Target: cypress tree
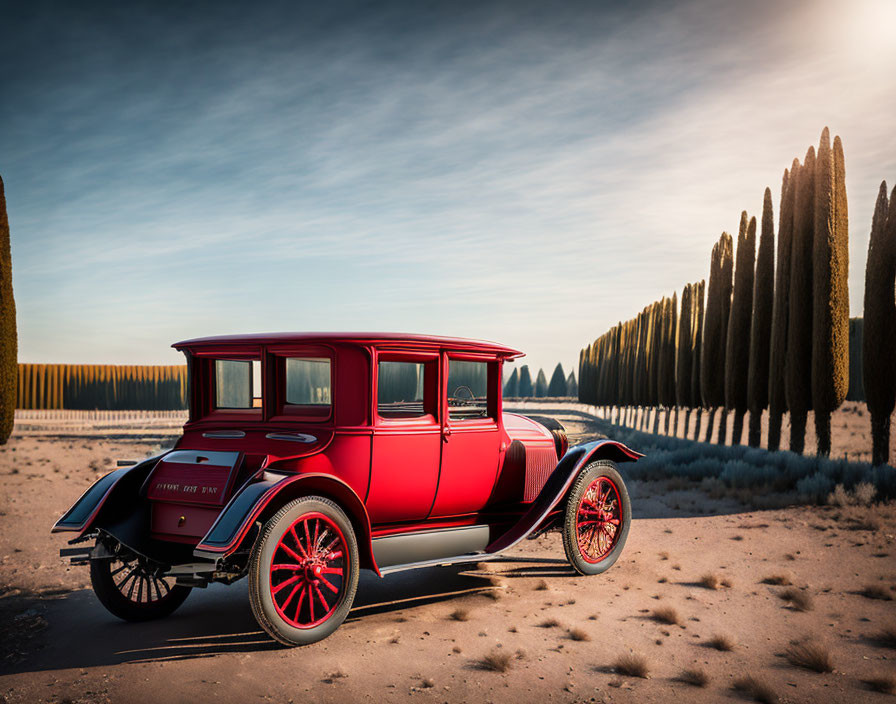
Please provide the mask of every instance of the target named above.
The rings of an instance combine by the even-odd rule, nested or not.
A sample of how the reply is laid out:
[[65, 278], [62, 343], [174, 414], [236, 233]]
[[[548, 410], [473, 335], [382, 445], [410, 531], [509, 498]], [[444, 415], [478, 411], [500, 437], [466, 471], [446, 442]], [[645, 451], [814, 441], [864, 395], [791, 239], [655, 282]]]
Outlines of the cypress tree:
[[742, 211], [737, 246], [735, 276], [730, 317], [726, 338], [725, 397], [727, 410], [735, 410], [732, 444], [740, 444], [742, 438], [743, 418], [748, 408], [748, 383], [751, 323], [757, 225], [755, 217], [751, 218], [747, 224], [747, 212]]
[[785, 370], [785, 393], [791, 421], [790, 450], [802, 455], [804, 447], [807, 412], [811, 409], [812, 325], [814, 210], [815, 148], [810, 147], [796, 178], [794, 200], [787, 343]]
[[873, 218], [866, 267], [864, 299], [864, 318], [862, 340], [862, 374], [868, 408], [871, 415], [872, 437], [872, 465], [887, 464], [889, 457], [891, 415], [896, 404], [896, 364], [893, 359], [896, 348], [896, 300], [893, 295], [896, 284], [896, 188], [894, 188], [888, 205], [886, 181], [880, 187]]
[[561, 363], [558, 363], [552, 375], [547, 391], [547, 395], [551, 397], [567, 397], [567, 391], [566, 376], [563, 370]]
[[768, 403], [768, 384], [772, 314], [774, 291], [774, 228], [771, 191], [765, 188], [761, 230], [758, 248], [752, 297], [752, 311], [750, 333], [749, 366], [747, 387], [750, 418], [748, 442], [750, 446], [759, 447], [761, 443], [761, 426], [762, 414]]
[[813, 405], [819, 456], [829, 456], [831, 448], [830, 415], [842, 404], [848, 389], [849, 371], [848, 220], [843, 149], [839, 136], [835, 137], [831, 148], [829, 130], [825, 127], [821, 136], [815, 173], [814, 259], [813, 272], [813, 338], [811, 380]]
[[849, 329], [849, 387], [846, 399], [855, 402], [866, 402], [866, 397], [864, 392], [862, 376], [863, 338], [864, 322], [862, 317], [850, 318]]
[[567, 396], [569, 397], [576, 398], [578, 394], [578, 385], [576, 381], [575, 373], [571, 371], [566, 381], [567, 391]]
[[700, 389], [700, 368], [703, 343], [704, 309], [705, 280], [701, 280], [692, 291], [693, 311], [693, 345], [691, 379], [691, 390], [690, 394], [693, 406], [698, 409], [695, 424], [694, 439], [699, 441], [701, 421], [703, 413], [702, 409], [704, 405]]
[[522, 398], [528, 398], [533, 396], [533, 386], [529, 369], [527, 365], [523, 365], [520, 369], [519, 388], [519, 396]]
[[12, 284], [12, 270], [10, 232], [6, 205], [4, 184], [0, 177], [0, 444], [5, 444], [13, 430], [17, 390], [17, 337], [16, 312]]
[[535, 384], [535, 397], [542, 398], [546, 396], [548, 391], [547, 380], [543, 370], [540, 367]]
[[[719, 240], [714, 246], [712, 251], [710, 273], [706, 299], [704, 328], [700, 364], [700, 387], [704, 405], [709, 408], [722, 407], [725, 403], [725, 375], [726, 339], [731, 306], [731, 294], [733, 286], [733, 245], [732, 238], [727, 232], [723, 232]], [[720, 424], [720, 441], [724, 444], [725, 415]], [[712, 429], [712, 418], [710, 417], [707, 439]]]
[[517, 397], [519, 394], [519, 377], [518, 370], [515, 368], [509, 378], [507, 383], [505, 385], [503, 393], [504, 397]]
[[780, 440], [782, 417], [787, 408], [785, 389], [785, 373], [789, 311], [789, 300], [792, 251], [794, 201], [800, 166], [799, 160], [794, 158], [790, 171], [785, 170], [782, 181], [781, 200], [780, 206], [774, 293], [769, 360], [768, 404], [769, 410], [767, 447], [771, 451], [777, 451], [780, 446]]
[[678, 321], [678, 327], [676, 353], [675, 376], [676, 404], [681, 407], [690, 407], [692, 403], [691, 396], [691, 382], [693, 343], [693, 325], [692, 316], [693, 310], [692, 292], [694, 285], [686, 284], [682, 292], [681, 303], [681, 314]]

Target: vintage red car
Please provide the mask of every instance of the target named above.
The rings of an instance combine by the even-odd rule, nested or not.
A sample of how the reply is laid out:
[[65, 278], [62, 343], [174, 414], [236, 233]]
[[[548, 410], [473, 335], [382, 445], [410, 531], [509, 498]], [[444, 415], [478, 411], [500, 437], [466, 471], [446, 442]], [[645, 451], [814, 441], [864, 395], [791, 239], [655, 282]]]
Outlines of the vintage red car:
[[466, 339], [400, 334], [289, 334], [283, 333], [201, 338], [173, 345], [186, 354], [190, 380], [188, 421], [173, 450], [117, 470], [98, 480], [58, 521], [52, 530], [78, 533], [61, 554], [89, 567], [96, 596], [115, 616], [136, 622], [168, 615], [184, 601], [192, 587], [248, 577], [251, 608], [260, 625], [275, 639], [287, 645], [307, 644], [328, 636], [342, 623], [351, 608], [362, 567], [383, 576], [396, 570], [490, 559], [528, 537], [559, 527], [570, 564], [581, 574], [598, 574], [618, 559], [630, 528], [630, 500], [615, 463], [637, 460], [641, 455], [616, 442], [605, 439], [568, 448], [563, 427], [549, 419], [535, 419], [502, 411], [502, 366], [523, 354], [500, 344]]

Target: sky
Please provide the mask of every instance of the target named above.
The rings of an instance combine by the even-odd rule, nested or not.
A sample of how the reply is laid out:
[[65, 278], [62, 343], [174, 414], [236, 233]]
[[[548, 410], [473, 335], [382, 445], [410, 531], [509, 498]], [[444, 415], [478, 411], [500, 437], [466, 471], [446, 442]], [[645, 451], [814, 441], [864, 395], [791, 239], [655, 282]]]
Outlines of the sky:
[[486, 338], [518, 347], [533, 368], [575, 367], [580, 349], [617, 322], [631, 318], [647, 304], [708, 276], [711, 247], [722, 231], [736, 232], [742, 209], [759, 218], [765, 186], [772, 190], [776, 221], [783, 169], [818, 141], [824, 125], [843, 138], [849, 206], [851, 315], [861, 315], [868, 236], [878, 186], [896, 183], [896, 2], [889, 0], [586, 2], [226, 3], [0, 2], [0, 162], [11, 230], [20, 362], [175, 364], [183, 360], [170, 343], [203, 335], [288, 330], [402, 331]]

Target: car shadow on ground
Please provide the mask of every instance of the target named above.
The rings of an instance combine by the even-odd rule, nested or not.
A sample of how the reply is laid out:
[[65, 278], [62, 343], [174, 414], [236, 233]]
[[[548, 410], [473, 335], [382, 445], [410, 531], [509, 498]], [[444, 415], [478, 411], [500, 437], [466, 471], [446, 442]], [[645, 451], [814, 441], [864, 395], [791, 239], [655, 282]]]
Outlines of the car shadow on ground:
[[[168, 618], [147, 623], [126, 623], [115, 618], [104, 609], [90, 590], [77, 590], [48, 599], [21, 601], [20, 610], [36, 608], [47, 625], [42, 631], [21, 642], [19, 651], [0, 665], [3, 674], [25, 673], [211, 657], [225, 653], [243, 653], [281, 649], [257, 625], [249, 606], [247, 583], [243, 580], [231, 586], [213, 585], [207, 589], [194, 589], [184, 605]], [[381, 579], [366, 571], [362, 572], [355, 601], [346, 623], [362, 622], [377, 615], [435, 603], [449, 603], [472, 594], [483, 594], [499, 588], [494, 583], [494, 577], [535, 577], [548, 565], [536, 567], [531, 575], [522, 567], [506, 572], [500, 564], [524, 563], [528, 564], [549, 563], [554, 570], [566, 561], [535, 558], [504, 558], [484, 563], [425, 568], [396, 573]]]

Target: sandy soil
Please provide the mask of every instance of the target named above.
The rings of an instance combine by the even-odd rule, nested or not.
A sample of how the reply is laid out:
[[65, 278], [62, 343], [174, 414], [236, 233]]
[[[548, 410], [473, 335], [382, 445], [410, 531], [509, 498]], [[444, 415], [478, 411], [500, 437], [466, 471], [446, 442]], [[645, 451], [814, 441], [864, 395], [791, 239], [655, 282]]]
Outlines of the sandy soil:
[[[56, 554], [65, 539], [48, 534], [52, 522], [117, 458], [138, 458], [173, 440], [173, 428], [146, 428], [138, 433], [129, 428], [66, 428], [59, 437], [46, 433], [46, 426], [21, 428], [0, 452], [0, 616], [3, 632], [0, 668], [0, 702], [197, 702], [403, 701], [698, 702], [747, 701], [730, 686], [746, 673], [760, 677], [783, 702], [886, 702], [893, 698], [869, 690], [864, 680], [896, 673], [896, 651], [875, 639], [886, 628], [896, 628], [896, 601], [863, 597], [866, 586], [882, 587], [884, 596], [896, 597], [896, 507], [808, 508], [753, 512], [697, 494], [689, 501], [653, 493], [648, 485], [631, 484], [635, 517], [625, 553], [611, 570], [599, 577], [579, 577], [567, 567], [557, 533], [523, 543], [502, 560], [471, 566], [410, 571], [381, 579], [364, 573], [350, 619], [330, 639], [306, 648], [287, 650], [269, 642], [252, 619], [244, 582], [194, 591], [181, 609], [165, 621], [126, 625], [105, 612], [89, 590], [86, 568], [69, 568]], [[811, 638], [828, 650], [835, 671], [821, 674], [790, 665], [784, 654], [792, 640]], [[645, 659], [648, 678], [621, 676], [612, 669], [619, 657], [630, 653]], [[811, 599], [811, 610], [798, 611], [778, 596], [789, 587], [764, 582], [777, 576]], [[575, 440], [596, 435], [596, 425], [556, 410]], [[711, 679], [703, 689], [676, 680], [685, 668], [701, 668]], [[506, 673], [483, 669], [482, 659], [492, 653], [511, 654]], [[670, 606], [678, 623], [657, 623], [653, 611]], [[733, 650], [723, 652], [709, 646], [717, 634], [731, 639]], [[708, 574], [719, 580], [715, 590], [700, 582]]]

